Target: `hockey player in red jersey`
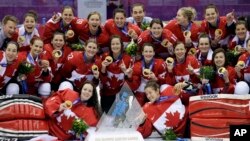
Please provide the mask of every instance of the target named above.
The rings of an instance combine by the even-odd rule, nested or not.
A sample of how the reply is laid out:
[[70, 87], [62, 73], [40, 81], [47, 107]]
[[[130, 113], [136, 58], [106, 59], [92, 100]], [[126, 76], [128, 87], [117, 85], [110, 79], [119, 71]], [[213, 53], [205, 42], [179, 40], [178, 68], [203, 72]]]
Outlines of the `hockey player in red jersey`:
[[139, 27], [131, 23], [127, 22], [126, 21], [126, 13], [124, 9], [116, 8], [113, 15], [113, 19], [108, 19], [105, 24], [104, 27], [107, 32], [108, 32], [109, 36], [115, 35], [119, 35], [124, 43], [124, 48], [132, 39], [136, 41], [141, 32]]
[[107, 112], [112, 105], [116, 97], [116, 96], [120, 91], [126, 80], [131, 78], [131, 74], [127, 71], [132, 71], [133, 61], [133, 60], [129, 55], [124, 52], [123, 46], [123, 42], [122, 42], [120, 37], [116, 35], [115, 35], [111, 37], [110, 50], [110, 51], [102, 55], [102, 62], [101, 75], [100, 77], [102, 85], [101, 91], [101, 103], [104, 111]]
[[[50, 95], [51, 90], [51, 86], [49, 82], [50, 82], [53, 76], [52, 75], [51, 69], [49, 65], [49, 61], [41, 59], [41, 55], [43, 50], [43, 44], [44, 46], [42, 39], [38, 37], [34, 37], [33, 39], [32, 37], [30, 44], [31, 50], [28, 52], [20, 52], [19, 56], [17, 57], [23, 62], [28, 62], [32, 67], [33, 65], [33, 71], [27, 74], [21, 74], [18, 72], [19, 74], [17, 79], [22, 83], [22, 87], [23, 93], [27, 94], [36, 95], [37, 93], [41, 96], [45, 96], [46, 97]], [[27, 85], [21, 82], [26, 81], [27, 83]]]
[[92, 39], [96, 40], [96, 41], [102, 52], [104, 52], [108, 51], [108, 47], [110, 38], [109, 39], [110, 35], [109, 35], [101, 24], [101, 17], [100, 13], [96, 12], [90, 12], [87, 18], [87, 20], [83, 19], [80, 19], [74, 20], [71, 22], [72, 28], [76, 33], [79, 38], [82, 42], [86, 42], [87, 40]]
[[49, 117], [49, 129], [51, 134], [57, 137], [62, 140], [74, 139], [74, 134], [72, 131], [72, 124], [75, 118], [76, 119], [81, 119], [85, 121], [88, 126], [96, 126], [102, 112], [100, 107], [100, 103], [98, 101], [96, 90], [96, 88], [92, 82], [86, 81], [83, 85], [80, 91], [80, 94], [77, 92], [70, 89], [61, 90], [54, 93], [53, 96], [46, 100], [45, 105], [44, 103], [46, 113]]
[[183, 7], [179, 9], [176, 16], [176, 19], [172, 20], [169, 21], [165, 27], [165, 29], [167, 29], [173, 32], [174, 34], [178, 39], [178, 40], [183, 42], [189, 51], [189, 48], [198, 46], [197, 45], [197, 42], [198, 38], [199, 28], [197, 24], [193, 22], [196, 16], [196, 12], [194, 8], [190, 7]]
[[[60, 71], [60, 72], [62, 75], [62, 77], [66, 78], [68, 82], [69, 81], [72, 82], [77, 91], [80, 91], [82, 84], [87, 80], [92, 81], [96, 84], [100, 83], [99, 82], [99, 74], [101, 67], [101, 61], [100, 57], [95, 54], [98, 52], [98, 47], [96, 41], [92, 40], [88, 40], [85, 47], [84, 46], [85, 51], [77, 51], [71, 52], [68, 56], [67, 60]], [[98, 67], [97, 68], [92, 70], [93, 65], [94, 66]]]
[[50, 43], [53, 37], [53, 33], [56, 31], [60, 31], [64, 33], [67, 41], [72, 42], [76, 40], [77, 40], [73, 30], [72, 29], [71, 22], [76, 19], [74, 16], [73, 8], [69, 6], [65, 6], [62, 11], [61, 17], [58, 13], [53, 15], [53, 16], [45, 25], [44, 31], [42, 37], [45, 44]]
[[165, 59], [170, 56], [173, 55], [173, 47], [176, 43], [177, 39], [175, 35], [169, 30], [167, 29], [163, 29], [163, 24], [161, 20], [159, 19], [153, 19], [150, 24], [150, 30], [145, 30], [147, 31], [142, 32], [138, 39], [139, 49], [138, 51], [140, 52], [144, 43], [151, 43], [154, 45], [155, 49], [154, 49], [156, 54], [155, 55], [156, 58], [160, 58]]
[[57, 90], [58, 86], [62, 80], [61, 73], [59, 73], [62, 67], [62, 66], [67, 60], [68, 55], [72, 52], [71, 48], [68, 47], [65, 42], [65, 37], [63, 33], [59, 32], [55, 32], [53, 35], [53, 37], [51, 43], [47, 44], [44, 45], [44, 49], [41, 58], [45, 60], [48, 60], [50, 65], [53, 76], [52, 83], [52, 88], [53, 90]]
[[227, 46], [227, 45], [229, 41], [228, 35], [233, 34], [235, 29], [234, 16], [234, 11], [229, 13], [225, 16], [219, 16], [219, 12], [216, 6], [212, 4], [208, 5], [207, 5], [205, 9], [205, 15], [204, 13], [205, 19], [201, 22], [200, 32], [204, 32], [207, 34], [208, 34], [212, 41], [212, 49], [214, 50], [219, 47], [222, 46]]
[[145, 43], [142, 48], [142, 59], [139, 61], [135, 63], [133, 70], [132, 77], [133, 83], [128, 83], [134, 86], [132, 86], [132, 87], [135, 93], [135, 97], [136, 97], [141, 106], [143, 106], [147, 100], [146, 97], [145, 93], [144, 88], [146, 84], [149, 80], [154, 80], [158, 83], [160, 84], [165, 83], [166, 67], [166, 66], [163, 59], [158, 58], [154, 58], [155, 53], [155, 49], [153, 45], [154, 44], [146, 43]]
[[211, 48], [211, 42], [209, 36], [206, 34], [202, 34], [199, 36], [198, 43], [198, 52], [197, 50], [195, 54], [201, 66], [208, 66], [212, 65], [212, 60], [213, 50]]
[[144, 111], [147, 116], [145, 121], [144, 122], [138, 129], [138, 131], [142, 134], [144, 138], [146, 138], [151, 135], [152, 132], [154, 128], [159, 134], [163, 135], [167, 129], [173, 129], [175, 133], [179, 136], [183, 136], [186, 125], [188, 114], [187, 110], [180, 100], [179, 96], [174, 94], [174, 87], [170, 85], [165, 84], [160, 87], [157, 83], [153, 81], [150, 81], [146, 84], [145, 89], [146, 95], [149, 101], [149, 102], [144, 105], [143, 108]]
[[[18, 51], [18, 47], [19, 47], [17, 43], [13, 41], [10, 41], [7, 45], [5, 51], [0, 51], [0, 88], [0, 92], [3, 94], [11, 95], [14, 94], [19, 94], [19, 87], [17, 83], [13, 83], [15, 82], [13, 78], [18, 68], [20, 62], [21, 61], [17, 59]], [[11, 80], [12, 78], [13, 82], [11, 82]]]

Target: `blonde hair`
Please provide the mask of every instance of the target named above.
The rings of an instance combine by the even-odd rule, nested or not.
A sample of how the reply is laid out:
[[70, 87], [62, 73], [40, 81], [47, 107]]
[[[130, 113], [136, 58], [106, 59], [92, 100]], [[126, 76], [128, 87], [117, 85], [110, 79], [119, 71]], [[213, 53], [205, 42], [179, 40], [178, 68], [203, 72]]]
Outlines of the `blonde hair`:
[[188, 17], [186, 18], [190, 21], [192, 21], [196, 18], [197, 14], [196, 10], [192, 7], [183, 7], [179, 9], [179, 11], [180, 9], [184, 17]]

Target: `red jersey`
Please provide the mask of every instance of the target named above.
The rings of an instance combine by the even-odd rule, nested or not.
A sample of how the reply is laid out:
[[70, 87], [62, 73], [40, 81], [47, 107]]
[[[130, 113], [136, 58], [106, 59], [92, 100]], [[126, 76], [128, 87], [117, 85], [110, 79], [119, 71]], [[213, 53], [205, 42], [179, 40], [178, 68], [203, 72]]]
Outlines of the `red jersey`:
[[132, 29], [136, 32], [138, 36], [141, 34], [141, 31], [139, 27], [131, 23], [126, 22], [124, 27], [121, 29], [117, 27], [113, 19], [108, 19], [105, 24], [104, 27], [107, 32], [109, 35], [110, 36], [115, 35], [119, 35], [124, 43], [125, 43], [124, 45], [129, 43], [131, 41], [131, 37], [129, 35], [128, 37], [128, 32], [131, 28]]
[[56, 61], [53, 56], [52, 53], [54, 49], [52, 45], [53, 44], [45, 44], [44, 46], [44, 50], [42, 55], [41, 58], [45, 60], [48, 60], [50, 64], [51, 70], [54, 77], [53, 76], [52, 82], [59, 84], [61, 80], [60, 81], [61, 77], [61, 73], [59, 73], [62, 66], [67, 60], [67, 56], [72, 52], [72, 49], [65, 45], [63, 46], [61, 52], [62, 50], [62, 56]]
[[[146, 101], [146, 97], [144, 89], [146, 85], [146, 84], [149, 80], [149, 78], [143, 75], [143, 70], [144, 68], [145, 70], [146, 66], [144, 61], [139, 61], [137, 62], [136, 62], [133, 69], [133, 73], [132, 78], [133, 82], [132, 84], [134, 89], [135, 95], [139, 103], [140, 103], [142, 107]], [[164, 61], [161, 59], [153, 59], [153, 60], [147, 68], [148, 70], [149, 69], [154, 73], [158, 80], [157, 82], [160, 84], [164, 83], [166, 71], [166, 67]]]
[[[128, 68], [133, 65], [133, 59], [128, 55], [124, 53], [120, 55], [122, 56], [117, 57], [119, 58], [118, 59], [113, 61], [110, 65], [106, 67], [106, 73], [102, 74], [100, 78], [101, 82], [103, 86], [103, 87], [101, 90], [101, 95], [107, 96], [116, 95], [121, 89], [125, 81], [125, 75], [123, 71], [121, 70], [120, 66], [123, 62], [125, 64], [126, 68]], [[102, 60], [105, 60], [105, 57], [110, 55], [109, 53], [105, 53], [102, 57]]]
[[[54, 96], [52, 96], [46, 100], [44, 106], [46, 114], [50, 117], [49, 122], [49, 129], [51, 134], [57, 137], [62, 140], [72, 139], [72, 134], [70, 134], [72, 127], [73, 120], [77, 118], [83, 119], [89, 126], [96, 126], [96, 125], [98, 121], [99, 120], [95, 110], [93, 107], [89, 107], [80, 101], [79, 94], [76, 92], [72, 90], [68, 89], [64, 90], [58, 91], [57, 92], [52, 95]], [[72, 108], [59, 113], [58, 110], [60, 106], [60, 104], [64, 103], [67, 99], [68, 100], [72, 102], [73, 104]]]
[[159, 99], [153, 103], [149, 102], [144, 105], [143, 108], [144, 111], [147, 116], [146, 120], [143, 125], [141, 125], [138, 129], [138, 131], [142, 134], [144, 138], [149, 137], [152, 132], [153, 129], [156, 129], [159, 133], [164, 134], [165, 130], [172, 127], [176, 134], [180, 135], [181, 137], [184, 133], [184, 129], [185, 130], [187, 115], [188, 117], [187, 111], [185, 107], [182, 103], [179, 97], [173, 94], [173, 86], [167, 85], [162, 85], [160, 91], [161, 95]]
[[85, 42], [90, 39], [95, 39], [100, 47], [105, 50], [107, 50], [108, 49], [109, 41], [110, 38], [108, 33], [106, 31], [103, 26], [101, 26], [99, 27], [97, 32], [96, 35], [93, 35], [90, 31], [89, 27], [88, 20], [82, 19], [78, 19], [71, 22], [72, 28], [79, 37], [79, 39]]
[[169, 21], [167, 25], [163, 28], [166, 29], [167, 29], [171, 31], [178, 39], [178, 40], [183, 42], [184, 44], [185, 42], [185, 38], [183, 34], [184, 31], [190, 31], [191, 33], [191, 38], [192, 42], [196, 42], [198, 41], [199, 31], [199, 26], [193, 22], [192, 21], [186, 30], [183, 30], [181, 26], [181, 25], [177, 23], [176, 19]]
[[220, 29], [222, 31], [222, 35], [220, 40], [219, 43], [221, 45], [227, 45], [229, 41], [229, 38], [227, 38], [230, 33], [228, 28], [227, 27], [227, 20], [225, 16], [222, 16], [221, 18], [220, 16], [217, 22], [217, 26], [216, 27], [210, 26], [212, 25], [205, 20], [203, 20], [201, 24], [200, 31], [201, 32], [208, 34], [211, 39], [213, 40], [215, 37], [215, 31], [216, 29]]
[[[171, 73], [167, 73], [166, 76], [167, 74], [166, 78], [170, 78], [173, 80], [169, 81], [171, 79], [166, 79], [166, 83], [171, 85], [175, 85], [176, 83], [185, 81], [189, 81], [193, 83], [198, 83], [200, 81], [198, 77], [198, 73], [199, 73], [200, 66], [198, 61], [194, 56], [188, 55], [183, 63], [176, 63], [174, 65], [173, 72]], [[189, 64], [193, 67], [194, 71], [194, 74], [190, 75], [187, 69]], [[176, 60], [174, 61], [176, 62]]]
[[212, 65], [212, 60], [213, 50], [211, 49], [210, 48], [206, 56], [202, 56], [200, 51], [197, 52], [196, 56], [201, 66], [208, 66]]
[[175, 43], [176, 45], [177, 40], [176, 36], [169, 30], [168, 29], [164, 29], [162, 32], [162, 35], [160, 39], [157, 39], [153, 37], [151, 31], [149, 30], [143, 31], [139, 37], [138, 38], [138, 42], [140, 49], [139, 47], [139, 52], [141, 52], [143, 44], [146, 43], [150, 43], [154, 44], [155, 48], [155, 52], [157, 56], [155, 57], [159, 57], [165, 59], [169, 56], [169, 54], [167, 48], [162, 46], [162, 44], [161, 44], [164, 39], [166, 39], [172, 43], [174, 47]]
[[0, 51], [0, 89], [4, 87], [15, 74], [20, 62], [18, 59], [14, 60], [12, 64], [9, 64], [7, 63], [6, 54], [4, 51]]
[[226, 68], [228, 72], [229, 82], [229, 86], [227, 87], [225, 87], [225, 81], [218, 73], [217, 71], [216, 74], [215, 79], [211, 82], [211, 86], [213, 93], [213, 94], [224, 93], [229, 94], [233, 94], [234, 92], [234, 86], [236, 83], [237, 76], [234, 68], [230, 66], [226, 67]]
[[28, 94], [32, 94], [33, 95], [37, 94], [37, 89], [39, 85], [40, 84], [46, 82], [51, 82], [53, 75], [49, 66], [48, 70], [48, 74], [47, 75], [43, 75], [43, 71], [41, 67], [39, 66], [39, 62], [41, 59], [41, 53], [37, 58], [33, 58], [31, 54], [28, 52], [21, 52], [18, 54], [18, 58], [23, 62], [24, 61], [26, 61], [32, 64], [34, 68], [34, 69], [31, 73], [27, 74], [25, 74], [27, 78], [26, 80], [28, 87]]
[[244, 62], [246, 67], [245, 68], [241, 70], [242, 77], [245, 81], [249, 83], [250, 81], [250, 54], [247, 52], [243, 54], [239, 57], [238, 61], [243, 61]]
[[242, 47], [246, 49], [247, 47], [247, 42], [246, 42], [249, 38], [250, 36], [248, 31], [247, 30], [245, 39], [241, 41], [237, 35], [236, 35], [230, 40], [229, 45], [229, 49], [234, 50], [234, 49], [236, 45], [240, 45]]
[[[54, 32], [56, 31], [60, 31], [64, 33], [65, 33], [69, 30], [73, 28], [72, 27], [71, 24], [70, 24], [66, 26], [65, 27], [62, 20], [61, 20], [57, 22], [54, 22], [54, 21], [50, 19], [46, 24], [45, 23], [43, 35], [41, 35], [41, 36], [43, 40], [45, 45], [46, 44], [51, 43], [51, 41], [53, 37]], [[77, 40], [76, 33], [73, 38], [67, 39], [67, 41], [73, 41]], [[73, 22], [78, 19], [75, 18], [71, 21]]]
[[[101, 69], [101, 61], [100, 57], [96, 56], [90, 61], [92, 62], [88, 62], [85, 55], [84, 56], [84, 52], [80, 51], [76, 51], [72, 52], [68, 55], [67, 60], [63, 66], [60, 72], [62, 75], [64, 77], [73, 82], [77, 89], [78, 88], [80, 90], [83, 84], [86, 80], [92, 81], [94, 78], [91, 68], [93, 65], [97, 65], [100, 71]], [[96, 83], [98, 83], [97, 81]]]

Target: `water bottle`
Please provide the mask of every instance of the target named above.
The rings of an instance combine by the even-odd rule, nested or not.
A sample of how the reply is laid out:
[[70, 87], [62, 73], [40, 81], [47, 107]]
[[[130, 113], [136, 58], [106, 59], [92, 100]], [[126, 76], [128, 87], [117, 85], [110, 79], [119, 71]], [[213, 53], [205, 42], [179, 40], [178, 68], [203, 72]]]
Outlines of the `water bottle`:
[[205, 86], [206, 95], [207, 94], [212, 94], [212, 91], [210, 83], [206, 83]]

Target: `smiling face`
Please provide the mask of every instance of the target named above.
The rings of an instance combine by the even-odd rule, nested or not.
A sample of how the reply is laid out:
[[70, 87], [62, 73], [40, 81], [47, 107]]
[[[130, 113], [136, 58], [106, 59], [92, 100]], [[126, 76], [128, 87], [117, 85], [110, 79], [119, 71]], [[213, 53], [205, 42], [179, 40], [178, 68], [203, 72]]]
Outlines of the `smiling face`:
[[242, 40], [244, 40], [246, 37], [247, 29], [245, 25], [243, 24], [237, 24], [236, 27], [235, 32], [238, 38]]
[[132, 16], [137, 23], [141, 23], [143, 19], [143, 18], [145, 15], [145, 13], [142, 6], [135, 6], [134, 8], [133, 6], [132, 15]]
[[207, 8], [205, 11], [205, 20], [214, 25], [214, 23], [215, 25], [218, 17], [218, 13], [216, 12], [215, 8]]
[[154, 102], [159, 99], [160, 95], [159, 89], [156, 89], [156, 90], [152, 87], [148, 87], [145, 89], [145, 93], [148, 100], [153, 103]]
[[162, 28], [161, 24], [155, 23], [153, 23], [150, 29], [150, 30], [152, 34], [155, 38], [160, 38], [162, 34], [163, 30], [163, 26]]
[[176, 19], [177, 23], [181, 25], [186, 22], [187, 22], [187, 17], [184, 16], [182, 10], [178, 10], [176, 17]]
[[148, 45], [145, 45], [143, 48], [142, 55], [143, 55], [146, 62], [148, 62], [152, 60], [155, 54], [153, 47]]
[[35, 39], [33, 44], [30, 45], [30, 49], [31, 47], [30, 52], [34, 58], [35, 55], [36, 56], [38, 56], [43, 50], [43, 45], [44, 45], [42, 40], [38, 39]]
[[88, 59], [89, 58], [90, 59], [94, 57], [98, 51], [98, 48], [96, 43], [92, 42], [88, 42], [86, 46], [84, 47], [85, 49], [85, 53]]
[[93, 95], [93, 86], [92, 85], [87, 83], [88, 84], [86, 84], [82, 87], [81, 94], [80, 99], [81, 97], [81, 101], [86, 101], [90, 99]]
[[59, 50], [63, 47], [65, 43], [63, 34], [55, 34], [51, 42], [52, 45], [54, 49], [59, 49]]
[[31, 33], [32, 33], [35, 27], [36, 23], [35, 18], [31, 16], [26, 16], [23, 25], [24, 23], [24, 27], [26, 31], [26, 32]]
[[101, 25], [101, 19], [100, 15], [96, 14], [94, 14], [90, 16], [88, 20], [89, 25], [89, 29], [92, 31], [97, 31], [99, 26]]
[[183, 43], [179, 43], [181, 44], [177, 44], [174, 50], [174, 53], [178, 61], [179, 58], [180, 60], [184, 58], [185, 58], [186, 49]]
[[214, 64], [215, 64], [217, 68], [224, 67], [225, 61], [225, 54], [222, 52], [218, 52], [214, 57]]
[[6, 55], [7, 62], [11, 62], [15, 60], [17, 57], [18, 49], [17, 45], [13, 43], [9, 43], [7, 46], [5, 51]]
[[115, 54], [120, 54], [121, 52], [121, 48], [122, 46], [119, 38], [113, 38], [111, 41], [111, 49], [114, 55]]
[[5, 36], [8, 36], [6, 37], [11, 38], [14, 33], [15, 33], [16, 27], [16, 23], [10, 20], [9, 20], [6, 22], [7, 23], [3, 25], [3, 29]]
[[74, 14], [71, 8], [65, 8], [62, 13], [62, 18], [65, 24], [68, 24], [66, 25], [70, 24], [70, 23], [73, 19], [74, 18]]
[[206, 52], [207, 54], [210, 48], [210, 44], [209, 39], [208, 37], [204, 38], [200, 38], [199, 41], [198, 47], [200, 51], [200, 52], [205, 54]]
[[119, 12], [115, 14], [114, 21], [117, 27], [122, 28], [124, 27], [126, 20], [126, 18], [124, 14], [125, 13]]

